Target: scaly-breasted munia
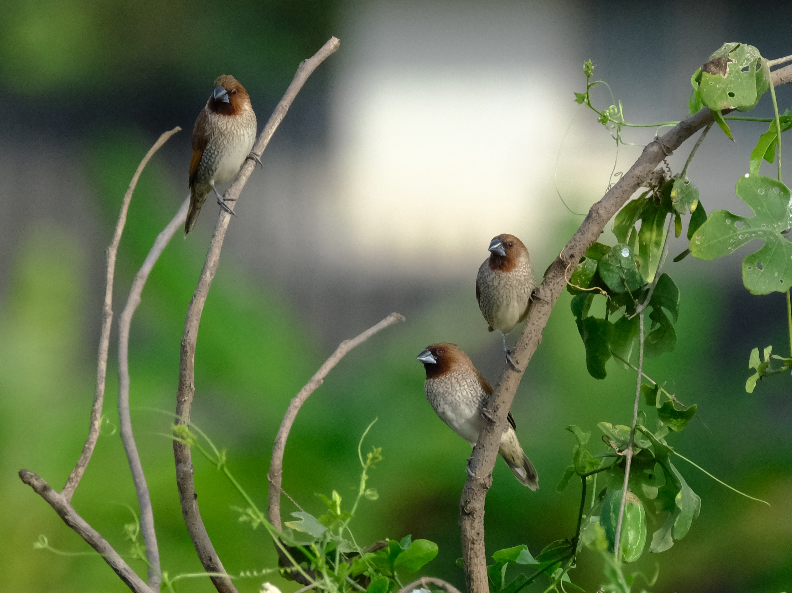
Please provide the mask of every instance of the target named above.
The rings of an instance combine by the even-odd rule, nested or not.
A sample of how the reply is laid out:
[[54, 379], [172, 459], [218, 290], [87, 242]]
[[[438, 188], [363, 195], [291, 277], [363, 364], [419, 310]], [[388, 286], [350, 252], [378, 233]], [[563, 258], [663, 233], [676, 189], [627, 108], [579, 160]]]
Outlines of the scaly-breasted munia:
[[476, 279], [476, 297], [481, 311], [488, 324], [489, 331], [499, 330], [503, 337], [503, 341], [508, 360], [513, 364], [506, 343], [505, 335], [511, 331], [515, 325], [525, 320], [527, 316], [533, 292], [537, 285], [532, 271], [528, 250], [520, 239], [510, 234], [502, 234], [493, 238], [488, 249], [491, 253], [490, 257], [481, 264]]
[[185, 235], [192, 229], [208, 193], [214, 190], [219, 206], [229, 213], [233, 213], [215, 187], [215, 183], [224, 183], [234, 178], [247, 158], [252, 158], [258, 162], [258, 157], [251, 153], [257, 130], [257, 122], [247, 91], [232, 75], [222, 75], [215, 82], [216, 86], [205, 106], [200, 113], [195, 123], [192, 146], [193, 150], [189, 171], [190, 205], [185, 225]]
[[[477, 370], [467, 355], [456, 345], [449, 343], [440, 343], [429, 346], [418, 355], [418, 360], [423, 363], [426, 371], [425, 393], [428, 400], [439, 417], [457, 434], [474, 445], [478, 440], [479, 434], [488, 421], [482, 413], [486, 401], [493, 391], [491, 386]], [[517, 438], [513, 417], [509, 411], [507, 427], [500, 440], [499, 452], [517, 479], [524, 485], [533, 490], [538, 489], [538, 478], [535, 468], [525, 454]]]

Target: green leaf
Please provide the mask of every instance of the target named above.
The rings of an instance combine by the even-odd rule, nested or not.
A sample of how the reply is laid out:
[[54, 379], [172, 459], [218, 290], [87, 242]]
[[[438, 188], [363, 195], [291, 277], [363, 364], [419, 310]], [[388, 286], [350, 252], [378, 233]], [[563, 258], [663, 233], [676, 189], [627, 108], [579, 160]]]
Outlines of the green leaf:
[[695, 210], [699, 199], [699, 190], [686, 178], [682, 179], [679, 175], [673, 178], [673, 184], [670, 196], [673, 207], [676, 212], [682, 215], [686, 214], [689, 208], [692, 213]]
[[391, 581], [387, 578], [383, 576], [375, 576], [371, 581], [368, 588], [366, 589], [366, 593], [388, 593], [390, 586]]
[[433, 542], [423, 539], [417, 539], [395, 559], [394, 567], [403, 569], [408, 573], [414, 573], [437, 556], [438, 552], [438, 546]]
[[595, 242], [588, 248], [584, 255], [588, 259], [592, 259], [598, 261], [600, 260], [610, 251], [611, 247], [607, 245], [597, 242]]
[[575, 97], [575, 102], [579, 104], [581, 104], [585, 103], [587, 95], [586, 93], [580, 93], [576, 92], [574, 93]]
[[592, 302], [595, 295], [587, 292], [584, 292], [573, 297], [570, 304], [572, 313], [578, 323], [578, 328], [580, 332], [581, 330], [579, 323], [582, 319], [586, 317], [590, 308]]
[[[622, 425], [613, 425], [607, 422], [600, 422], [597, 425], [603, 433], [607, 436], [620, 448], [626, 447], [629, 441], [630, 427]], [[643, 449], [647, 448], [652, 444], [648, 440], [644, 438], [637, 431], [634, 436], [634, 442], [636, 447]]]
[[593, 317], [587, 317], [577, 324], [586, 350], [586, 363], [587, 369], [591, 376], [597, 379], [604, 379], [607, 374], [605, 369], [605, 365], [611, 355], [610, 348], [610, 342], [613, 328], [611, 323], [606, 320]]
[[613, 227], [613, 232], [617, 239], [621, 243], [627, 243], [630, 235], [634, 230], [634, 226], [638, 220], [640, 220], [644, 209], [650, 204], [651, 200], [646, 197], [649, 192], [644, 192], [640, 197], [627, 203], [617, 214], [614, 218]]
[[702, 109], [704, 105], [701, 99], [699, 88], [701, 77], [701, 67], [695, 71], [691, 77], [692, 92], [689, 98], [689, 114], [692, 115], [696, 113]]
[[772, 350], [772, 346], [768, 346], [764, 351], [764, 362], [760, 361], [758, 348], [754, 348], [751, 352], [749, 359], [749, 368], [755, 369], [755, 374], [750, 377], [746, 382], [746, 392], [751, 393], [754, 391], [757, 381], [761, 380], [767, 374], [767, 370], [770, 364], [770, 357]]
[[665, 476], [665, 484], [660, 488], [656, 499], [658, 511], [670, 513], [663, 526], [655, 532], [651, 547], [652, 552], [663, 551], [671, 547], [674, 539], [681, 539], [687, 534], [694, 518], [698, 516], [701, 502], [699, 497], [692, 491], [683, 478], [670, 461], [671, 448], [661, 442], [649, 431], [644, 427], [640, 427], [641, 432], [650, 440], [658, 462], [662, 468]]
[[502, 591], [505, 585], [506, 579], [506, 575], [507, 563], [499, 562], [492, 565], [488, 565], [487, 568], [488, 579], [490, 583], [490, 591]]
[[641, 384], [641, 390], [644, 396], [646, 405], [653, 407], [657, 407], [657, 399], [659, 394], [660, 386], [656, 384], [652, 386], [645, 384]]
[[[665, 227], [667, 215], [672, 212], [670, 204], [664, 198], [659, 205], [652, 202], [643, 212], [641, 218], [641, 227], [638, 234], [639, 246], [639, 256], [641, 263], [641, 274], [646, 282], [652, 282], [657, 271], [666, 241], [666, 232]], [[673, 182], [669, 181], [661, 189], [664, 195], [668, 195], [673, 187]]]
[[[591, 433], [582, 431], [577, 425], [570, 425], [565, 428], [574, 434], [578, 442], [573, 449], [573, 461], [572, 472], [580, 475], [584, 475], [592, 471], [597, 469], [601, 466], [601, 462], [593, 457], [586, 447], [590, 437]], [[568, 483], [569, 478], [565, 477]], [[561, 488], [561, 483], [558, 487]]]
[[658, 410], [658, 418], [671, 429], [676, 432], [682, 431], [688, 422], [695, 416], [697, 409], [696, 404], [678, 409], [673, 401], [667, 400]]
[[497, 562], [502, 563], [515, 563], [517, 559], [523, 551], [528, 549], [527, 545], [523, 544], [510, 548], [502, 549], [497, 551], [492, 554], [492, 558]]
[[674, 540], [673, 542], [672, 530], [674, 522], [674, 514], [668, 513], [664, 524], [658, 530], [654, 532], [651, 544], [650, 545], [650, 551], [653, 553], [659, 553], [669, 549], [673, 546]]
[[701, 500], [699, 496], [695, 494], [678, 471], [669, 460], [668, 465], [676, 478], [680, 484], [680, 490], [675, 499], [676, 506], [679, 510], [674, 521], [674, 525], [673, 534], [675, 539], [681, 539], [687, 534], [693, 521], [699, 514], [701, 505]]
[[297, 521], [284, 522], [284, 525], [294, 530], [308, 534], [315, 538], [319, 538], [325, 533], [326, 529], [317, 519], [308, 513], [304, 512], [294, 512], [290, 514], [300, 520]]
[[758, 251], [745, 257], [742, 264], [744, 285], [752, 294], [767, 294], [771, 292], [787, 292], [792, 284], [792, 243], [781, 233], [790, 228], [791, 214], [789, 207], [790, 201], [790, 191], [784, 184], [771, 178], [758, 175], [747, 175], [739, 179], [736, 188], [737, 195], [756, 213], [753, 217], [737, 216], [725, 210], [715, 210], [696, 232], [690, 243], [691, 253], [699, 259], [710, 260], [727, 255], [754, 239], [761, 239], [765, 244]]
[[633, 293], [646, 283], [641, 273], [638, 269], [634, 251], [621, 242], [610, 249], [609, 253], [599, 262], [598, 271], [600, 276], [609, 289], [616, 293], [623, 293], [628, 290]]
[[557, 540], [550, 543], [537, 555], [536, 560], [538, 564], [550, 565], [560, 561], [570, 556], [574, 551], [569, 540]]
[[657, 281], [649, 306], [655, 309], [663, 308], [667, 310], [673, 318], [675, 323], [678, 318], [678, 314], [680, 299], [680, 293], [677, 286], [668, 274], [663, 273]]
[[695, 209], [691, 213], [691, 217], [688, 226], [687, 238], [690, 240], [693, 236], [696, 230], [698, 230], [707, 219], [707, 215], [703, 206], [700, 201], [699, 201]]
[[[778, 131], [775, 120], [769, 124], [768, 131], [761, 135], [759, 140], [750, 157], [750, 170], [751, 174], [759, 174], [761, 164], [763, 159], [771, 164], [775, 158], [775, 150], [778, 140]], [[779, 118], [779, 122], [782, 133], [792, 128], [792, 108], [788, 108]]]
[[570, 294], [578, 294], [584, 292], [579, 289], [584, 289], [589, 288], [596, 272], [598, 264], [597, 260], [586, 258], [580, 262], [574, 271], [567, 285], [567, 289]]
[[711, 59], [702, 67], [699, 90], [702, 102], [714, 111], [730, 109], [748, 110], [755, 107], [762, 95], [769, 87], [769, 83], [761, 55], [755, 47], [739, 43], [727, 43], [709, 57]]
[[[622, 315], [613, 325], [613, 334], [611, 340], [611, 349], [613, 353], [625, 361], [629, 361], [632, 351], [633, 346], [639, 334], [639, 320], [637, 316], [630, 318]], [[620, 364], [627, 368], [620, 360], [616, 359], [618, 364]]]
[[723, 118], [722, 113], [718, 110], [713, 110], [712, 113], [714, 119], [720, 128], [726, 135], [730, 140], [735, 141], [728, 125]]
[[563, 492], [567, 488], [572, 477], [576, 475], [575, 466], [571, 465], [566, 468], [566, 469], [563, 475], [556, 488], [556, 492]]
[[524, 587], [528, 582], [528, 578], [523, 574], [519, 574], [512, 582], [502, 589], [500, 593], [516, 593]]
[[650, 357], [655, 357], [661, 354], [673, 351], [676, 345], [677, 339], [675, 330], [671, 321], [666, 313], [661, 308], [653, 308], [649, 316], [652, 322], [651, 326], [653, 329], [645, 336], [644, 351], [645, 356]]

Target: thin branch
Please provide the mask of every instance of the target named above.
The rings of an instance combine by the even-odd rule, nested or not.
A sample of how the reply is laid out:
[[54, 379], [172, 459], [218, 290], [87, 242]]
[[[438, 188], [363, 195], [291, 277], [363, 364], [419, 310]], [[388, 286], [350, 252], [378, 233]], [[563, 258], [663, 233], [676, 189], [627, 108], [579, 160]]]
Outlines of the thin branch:
[[639, 313], [639, 360], [637, 376], [636, 392], [633, 416], [628, 443], [626, 449], [623, 453], [626, 459], [625, 470], [620, 507], [614, 544], [614, 553], [618, 563], [620, 560], [619, 548], [623, 516], [626, 502], [632, 458], [634, 453], [633, 448], [639, 408], [642, 382], [643, 378], [644, 340], [644, 312]]
[[88, 435], [79, 460], [71, 473], [62, 491], [66, 501], [70, 501], [89, 463], [99, 435], [103, 402], [105, 389], [110, 334], [113, 316], [112, 307], [113, 281], [116, 258], [122, 232], [125, 225], [128, 209], [134, 189], [145, 166], [153, 155], [172, 135], [181, 130], [179, 126], [170, 131], [163, 133], [147, 153], [139, 165], [124, 196], [113, 239], [106, 252], [107, 257], [106, 287], [98, 354], [97, 379]]
[[159, 590], [161, 582], [160, 562], [151, 501], [145, 477], [133, 434], [129, 404], [130, 377], [128, 356], [130, 328], [133, 315], [141, 300], [142, 291], [153, 267], [172, 237], [185, 221], [189, 204], [189, 196], [171, 221], [158, 236], [132, 284], [127, 302], [119, 317], [119, 346], [118, 350], [119, 368], [119, 393], [118, 406], [120, 422], [120, 434], [133, 478], [141, 514], [140, 524], [145, 543], [148, 568], [148, 585], [155, 591]]
[[322, 384], [324, 379], [348, 352], [365, 341], [378, 332], [398, 322], [406, 320], [403, 316], [397, 313], [392, 313], [377, 324], [350, 340], [343, 341], [309, 381], [292, 400], [283, 419], [275, 440], [270, 470], [268, 476], [270, 484], [269, 489], [268, 519], [279, 532], [282, 528], [280, 513], [280, 499], [282, 483], [282, 473], [284, 450], [289, 433], [298, 412], [309, 396]]
[[[191, 408], [195, 391], [194, 378], [194, 361], [196, 344], [201, 315], [210, 287], [218, 266], [220, 253], [231, 215], [221, 211], [197, 287], [188, 308], [181, 348], [179, 379], [175, 423], [180, 424], [190, 424]], [[210, 573], [222, 573], [226, 572], [212, 544], [200, 515], [193, 476], [190, 447], [174, 438], [173, 443], [178, 491], [185, 523], [199, 558], [206, 571]], [[260, 156], [301, 88], [312, 72], [339, 47], [340, 41], [333, 37], [311, 58], [302, 62], [292, 82], [267, 123], [253, 148], [253, 152]], [[225, 195], [227, 201], [235, 203], [255, 165], [252, 160], [247, 160], [234, 182]], [[214, 586], [222, 593], [237, 592], [229, 577], [211, 576]]]
[[433, 585], [449, 593], [460, 593], [459, 590], [449, 583], [440, 579], [432, 577], [423, 577], [407, 585], [398, 591], [398, 593], [410, 593], [419, 587], [430, 591], [429, 585]]
[[65, 495], [55, 491], [38, 475], [30, 471], [23, 469], [18, 472], [21, 480], [28, 485], [50, 505], [68, 526], [101, 555], [103, 559], [132, 591], [136, 593], [155, 593], [129, 566], [104, 538], [81, 517], [76, 512]]
[[[566, 286], [565, 271], [569, 266], [576, 266], [586, 249], [595, 242], [607, 224], [638, 188], [642, 186], [669, 152], [675, 151], [685, 140], [714, 121], [711, 110], [705, 108], [681, 122], [660, 138], [655, 139], [646, 146], [638, 160], [605, 195], [601, 200], [592, 206], [586, 218], [548, 270], [539, 289], [539, 298], [534, 304], [523, 332], [512, 354], [512, 359], [517, 361], [516, 367], [505, 365], [491, 397], [487, 399], [486, 411], [493, 420], [481, 432], [469, 464], [470, 471], [460, 502], [460, 522], [467, 588], [468, 593], [486, 593], [488, 589], [484, 540], [484, 505], [498, 451], [498, 443], [506, 422], [506, 416], [510, 408], [523, 374], [538, 346], [553, 307]], [[792, 65], [772, 72], [772, 81], [775, 86], [792, 82]]]

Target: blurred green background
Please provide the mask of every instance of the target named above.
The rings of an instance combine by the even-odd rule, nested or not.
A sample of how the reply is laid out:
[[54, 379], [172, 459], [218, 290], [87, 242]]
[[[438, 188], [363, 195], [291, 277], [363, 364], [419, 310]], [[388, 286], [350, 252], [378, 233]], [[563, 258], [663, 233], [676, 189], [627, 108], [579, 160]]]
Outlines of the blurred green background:
[[[358, 479], [357, 443], [367, 424], [378, 418], [363, 447], [382, 446], [384, 460], [370, 478], [380, 500], [363, 503], [352, 527], [360, 545], [387, 537], [427, 538], [440, 544], [440, 554], [424, 571], [463, 587], [457, 520], [469, 448], [435, 417], [423, 395], [423, 370], [414, 357], [430, 342], [456, 341], [493, 383], [502, 363], [500, 337], [487, 334], [473, 297], [473, 277], [492, 235], [513, 231], [528, 244], [540, 274], [583, 219], [563, 208], [554, 184], [579, 213], [603, 193], [616, 155], [608, 136], [571, 99], [585, 85], [581, 64], [591, 57], [635, 122], [685, 118], [690, 74], [725, 41], [745, 41], [772, 59], [789, 53], [789, 17], [772, 4], [666, 2], [645, 9], [628, 2], [495, 3], [487, 8], [471, 2], [99, 2], [3, 0], [0, 27], [0, 80], [4, 109], [0, 122], [0, 449], [0, 566], [6, 591], [125, 591], [119, 579], [15, 474], [29, 468], [60, 490], [82, 449], [94, 386], [106, 247], [110, 242], [122, 197], [139, 161], [160, 133], [177, 125], [183, 128], [150, 162], [135, 192], [117, 261], [114, 310], [121, 311], [132, 280], [154, 239], [185, 198], [191, 128], [219, 73], [232, 73], [248, 88], [262, 128], [300, 63], [335, 34], [342, 46], [308, 81], [243, 194], [202, 319], [196, 359], [194, 422], [228, 453], [230, 469], [263, 509], [272, 442], [288, 403], [341, 340], [355, 336], [394, 310], [408, 318], [349, 354], [304, 406], [291, 433], [284, 464], [284, 489], [309, 512], [321, 513], [317, 492], [353, 499]], [[647, 373], [687, 404], [699, 404], [698, 419], [670, 444], [729, 484], [771, 503], [770, 509], [735, 495], [685, 463], [677, 466], [702, 500], [702, 511], [686, 538], [658, 557], [646, 554], [635, 567], [650, 576], [661, 566], [655, 591], [780, 591], [792, 583], [792, 385], [788, 377], [773, 376], [749, 395], [744, 392], [749, 350], [772, 344], [776, 353], [787, 352], [783, 296], [751, 297], [741, 285], [738, 253], [723, 261], [668, 264], [682, 294], [677, 351], [647, 363]], [[389, 179], [370, 189], [367, 199], [422, 225], [402, 231], [409, 244], [392, 243], [388, 218], [350, 227], [360, 208], [334, 180], [359, 174], [349, 130], [367, 123], [354, 108], [383, 87], [424, 89], [440, 79], [475, 97], [491, 75], [499, 88], [521, 83], [550, 89], [524, 108], [528, 126], [550, 119], [559, 125], [533, 138], [515, 174], [530, 179], [531, 216], [515, 217], [497, 203], [500, 178], [481, 167], [492, 192], [470, 207], [474, 220], [452, 242], [455, 190], [409, 207], [388, 196]], [[612, 365], [604, 382], [586, 374], [584, 352], [564, 295], [558, 303], [512, 408], [522, 443], [539, 471], [542, 489], [530, 494], [498, 462], [485, 516], [489, 551], [525, 543], [535, 555], [550, 541], [574, 535], [579, 490], [555, 493], [575, 441], [564, 427], [574, 423], [598, 437], [596, 422], [629, 423], [635, 378]], [[179, 510], [169, 433], [184, 315], [200, 271], [217, 208], [207, 205], [194, 235], [176, 236], [154, 268], [133, 321], [130, 349], [132, 417], [152, 497], [162, 563], [169, 575], [201, 572]], [[117, 430], [116, 334], [114, 325], [104, 412], [107, 423], [73, 503], [78, 512], [124, 556], [130, 550], [122, 531], [138, 508]], [[225, 567], [234, 574], [274, 567], [274, 549], [265, 534], [238, 522], [232, 507], [244, 503], [213, 466], [194, 456], [201, 512]], [[735, 124], [736, 145], [713, 132], [690, 171], [705, 207], [741, 208], [732, 190], [761, 128]], [[573, 576], [587, 592], [602, 582], [602, 562], [595, 553], [583, 553]], [[625, 170], [652, 134], [634, 134], [635, 150], [622, 149], [618, 170]], [[464, 113], [455, 123], [474, 147], [484, 134]], [[295, 591], [276, 576], [238, 579], [239, 591], [258, 591], [264, 579]], [[388, 156], [400, 177], [410, 183], [412, 171], [404, 150]], [[207, 579], [190, 579], [176, 590], [212, 591]], [[417, 150], [435, 140], [429, 131], [410, 136]], [[64, 556], [32, 548], [41, 534]], [[676, 173], [690, 150], [686, 146], [669, 160]], [[482, 101], [476, 108], [494, 120], [499, 106]], [[604, 160], [591, 178], [585, 164], [599, 154]], [[779, 90], [780, 107], [790, 104], [789, 89]], [[672, 256], [686, 248], [676, 240]], [[757, 111], [769, 114], [766, 98]]]

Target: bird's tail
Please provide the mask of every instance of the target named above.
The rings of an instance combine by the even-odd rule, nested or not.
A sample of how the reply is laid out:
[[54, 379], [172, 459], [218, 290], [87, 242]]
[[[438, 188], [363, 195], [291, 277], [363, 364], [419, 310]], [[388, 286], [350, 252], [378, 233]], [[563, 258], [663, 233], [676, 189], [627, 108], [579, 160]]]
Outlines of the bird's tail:
[[196, 222], [202, 206], [205, 200], [205, 196], [201, 200], [195, 193], [191, 193], [190, 205], [185, 222], [185, 235], [191, 231]]
[[531, 462], [525, 454], [517, 439], [516, 433], [511, 428], [503, 434], [500, 445], [499, 452], [506, 462], [508, 466], [520, 483], [534, 491], [539, 488], [538, 481], [538, 476], [536, 470]]

